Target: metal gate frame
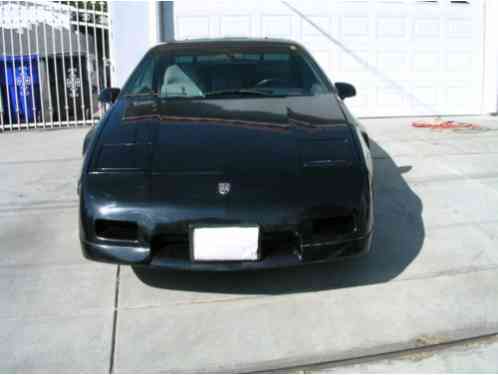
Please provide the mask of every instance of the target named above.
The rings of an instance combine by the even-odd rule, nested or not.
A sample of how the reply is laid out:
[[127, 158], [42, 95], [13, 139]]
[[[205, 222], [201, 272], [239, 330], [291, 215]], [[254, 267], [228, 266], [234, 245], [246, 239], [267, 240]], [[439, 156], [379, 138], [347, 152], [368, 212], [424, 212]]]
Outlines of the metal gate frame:
[[110, 39], [111, 25], [106, 2], [100, 1], [4, 1], [0, 3], [0, 78], [0, 128], [0, 132], [18, 130], [75, 127], [94, 125], [101, 117], [105, 109], [99, 105], [96, 99], [102, 88], [110, 86], [111, 64], [109, 43]]

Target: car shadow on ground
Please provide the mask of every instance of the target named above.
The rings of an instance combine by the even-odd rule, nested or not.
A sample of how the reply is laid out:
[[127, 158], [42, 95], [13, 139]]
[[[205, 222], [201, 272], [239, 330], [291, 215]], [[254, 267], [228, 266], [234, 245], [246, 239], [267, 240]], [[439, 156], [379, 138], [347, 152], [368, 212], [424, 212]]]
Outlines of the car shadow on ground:
[[371, 252], [363, 257], [330, 263], [309, 265], [298, 267], [282, 269], [223, 273], [158, 270], [135, 268], [134, 272], [140, 280], [150, 286], [157, 288], [202, 292], [239, 294], [270, 295], [316, 291], [374, 284], [386, 282], [400, 275], [419, 253], [424, 243], [425, 231], [422, 215], [422, 202], [402, 176], [411, 170], [411, 166], [397, 165], [387, 153], [376, 143], [372, 142], [372, 154], [374, 158], [375, 178], [375, 234]]

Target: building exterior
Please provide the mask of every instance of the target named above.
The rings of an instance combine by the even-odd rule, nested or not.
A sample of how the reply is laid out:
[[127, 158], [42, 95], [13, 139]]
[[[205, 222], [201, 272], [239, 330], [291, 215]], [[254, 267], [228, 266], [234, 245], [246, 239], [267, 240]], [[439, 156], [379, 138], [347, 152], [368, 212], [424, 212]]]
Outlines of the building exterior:
[[263, 0], [241, 1], [230, 0], [132, 1], [30, 1], [0, 1], [0, 131], [28, 128], [92, 125], [105, 113], [96, 99], [102, 88], [111, 86], [120, 87], [147, 50], [153, 45], [175, 39], [235, 37], [276, 37], [296, 40], [311, 52], [332, 81], [346, 81], [356, 85], [358, 96], [348, 100], [348, 105], [359, 117], [441, 115], [466, 115], [497, 113], [498, 106], [498, 0], [306, 0]]
[[113, 61], [113, 85], [120, 86], [148, 48], [157, 43], [173, 39], [216, 37], [271, 37], [290, 38], [304, 45], [314, 56], [333, 81], [349, 81], [358, 88], [358, 96], [347, 103], [357, 115], [366, 117], [379, 116], [488, 114], [497, 112], [498, 88], [498, 1], [492, 0], [455, 1], [451, 0], [363, 0], [253, 1], [183, 0], [174, 2], [110, 2], [110, 15], [112, 22], [111, 56]]

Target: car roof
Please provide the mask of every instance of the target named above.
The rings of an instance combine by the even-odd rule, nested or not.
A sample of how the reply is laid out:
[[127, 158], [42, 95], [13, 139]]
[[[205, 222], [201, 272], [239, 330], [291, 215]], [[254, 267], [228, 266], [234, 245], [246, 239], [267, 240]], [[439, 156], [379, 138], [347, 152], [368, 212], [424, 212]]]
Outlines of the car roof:
[[158, 49], [159, 50], [168, 49], [178, 47], [208, 47], [215, 46], [258, 45], [262, 46], [279, 45], [295, 45], [303, 48], [300, 44], [290, 39], [272, 38], [257, 38], [235, 37], [227, 37], [223, 38], [210, 38], [190, 39], [170, 41], [156, 45], [152, 50]]

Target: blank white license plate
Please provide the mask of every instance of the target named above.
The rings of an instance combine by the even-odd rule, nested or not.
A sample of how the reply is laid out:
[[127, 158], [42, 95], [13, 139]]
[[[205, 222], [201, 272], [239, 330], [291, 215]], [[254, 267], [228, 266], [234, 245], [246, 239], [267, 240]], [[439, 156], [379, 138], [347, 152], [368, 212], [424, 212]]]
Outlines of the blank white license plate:
[[203, 227], [193, 228], [191, 239], [192, 241], [192, 252], [193, 260], [198, 261], [258, 261], [259, 231], [259, 226], [231, 226], [229, 227]]

